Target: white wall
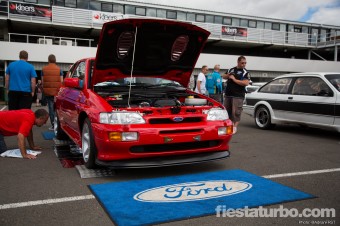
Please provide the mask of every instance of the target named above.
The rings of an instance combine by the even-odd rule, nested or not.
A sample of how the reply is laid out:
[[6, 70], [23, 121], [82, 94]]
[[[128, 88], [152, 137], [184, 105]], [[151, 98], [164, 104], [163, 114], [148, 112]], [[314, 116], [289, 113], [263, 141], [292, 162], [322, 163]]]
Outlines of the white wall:
[[28, 61], [33, 62], [47, 62], [48, 57], [51, 53], [55, 55], [58, 63], [73, 63], [78, 60], [83, 58], [92, 57], [96, 57], [96, 48], [83, 47], [73, 46], [51, 45], [33, 44], [28, 43], [6, 42], [0, 42], [0, 60], [11, 60], [11, 61], [19, 59], [19, 52], [22, 50], [26, 50], [29, 55]]
[[[58, 63], [66, 63], [71, 64], [80, 59], [90, 57], [95, 57], [96, 53], [96, 48], [71, 46], [49, 45], [9, 42], [0, 42], [0, 60], [18, 60], [18, 55], [21, 50], [26, 50], [29, 54], [29, 62], [47, 62], [48, 54], [55, 54]], [[340, 62], [291, 59], [281, 58], [257, 57], [249, 57], [247, 59], [247, 70], [260, 71], [307, 72], [317, 71], [328, 72], [340, 72]], [[201, 54], [195, 67], [200, 69], [202, 65], [208, 65], [209, 68], [213, 68], [214, 64], [220, 64], [222, 68], [228, 68], [236, 66], [238, 56], [230, 55], [206, 54]]]
[[[246, 68], [251, 71], [253, 70], [260, 71], [272, 71], [295, 72], [340, 72], [340, 62], [328, 61], [304, 60], [296, 59], [280, 58], [258, 57], [246, 56], [247, 60], [247, 64]], [[213, 68], [215, 64], [220, 64], [222, 68], [229, 68], [233, 67], [237, 65], [237, 58], [240, 56], [226, 55], [202, 54], [199, 58], [196, 64], [195, 68], [200, 68], [204, 65], [206, 65], [210, 68]]]

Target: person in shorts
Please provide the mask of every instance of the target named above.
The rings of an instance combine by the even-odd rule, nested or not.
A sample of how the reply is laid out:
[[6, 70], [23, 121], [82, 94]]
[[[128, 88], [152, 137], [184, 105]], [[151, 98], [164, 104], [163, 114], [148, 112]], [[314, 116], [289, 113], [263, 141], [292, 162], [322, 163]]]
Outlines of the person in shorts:
[[225, 90], [225, 100], [224, 104], [228, 112], [230, 118], [233, 122], [234, 126], [233, 131], [234, 135], [237, 131], [237, 127], [241, 119], [241, 115], [243, 108], [243, 104], [246, 92], [245, 87], [249, 85], [250, 79], [250, 75], [248, 71], [245, 67], [247, 62], [245, 56], [239, 56], [237, 62], [237, 66], [230, 69], [223, 75], [223, 79], [227, 79], [227, 86]]

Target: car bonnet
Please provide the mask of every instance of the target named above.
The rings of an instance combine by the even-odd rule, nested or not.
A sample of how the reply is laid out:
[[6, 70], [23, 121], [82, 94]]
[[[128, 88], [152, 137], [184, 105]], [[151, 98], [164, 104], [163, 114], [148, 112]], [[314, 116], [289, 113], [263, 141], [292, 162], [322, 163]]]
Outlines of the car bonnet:
[[124, 19], [105, 23], [103, 26], [100, 37], [92, 77], [92, 85], [102, 82], [110, 80], [132, 76], [137, 77], [153, 77], [162, 78], [178, 82], [183, 86], [187, 86], [192, 72], [199, 56], [210, 33], [200, 27], [187, 23], [167, 20], [149, 19]]

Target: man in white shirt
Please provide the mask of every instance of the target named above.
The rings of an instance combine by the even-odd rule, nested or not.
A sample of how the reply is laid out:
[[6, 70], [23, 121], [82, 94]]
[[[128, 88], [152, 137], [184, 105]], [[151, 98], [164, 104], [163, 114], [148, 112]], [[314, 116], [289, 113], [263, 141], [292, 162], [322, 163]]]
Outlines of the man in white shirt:
[[206, 79], [205, 75], [207, 74], [209, 69], [208, 68], [205, 64], [204, 66], [202, 66], [201, 72], [199, 74], [197, 79], [195, 92], [205, 95], [207, 94], [206, 89]]

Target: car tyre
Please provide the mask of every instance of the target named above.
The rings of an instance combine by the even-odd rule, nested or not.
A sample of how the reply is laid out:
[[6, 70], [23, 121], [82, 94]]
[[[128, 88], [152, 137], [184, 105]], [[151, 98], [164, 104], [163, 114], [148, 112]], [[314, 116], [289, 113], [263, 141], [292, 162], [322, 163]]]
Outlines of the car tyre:
[[81, 151], [82, 149], [83, 158], [85, 166], [89, 169], [93, 169], [96, 168], [96, 164], [95, 163], [97, 150], [96, 149], [95, 143], [90, 120], [87, 118], [86, 118], [83, 125], [82, 134], [82, 146]]
[[268, 108], [264, 106], [261, 106], [257, 108], [255, 114], [255, 122], [256, 126], [260, 128], [261, 129], [270, 129], [274, 127], [274, 124], [271, 123], [271, 116], [270, 112]]
[[55, 136], [58, 140], [67, 140], [70, 138], [67, 135], [62, 129], [60, 125], [60, 123], [56, 110], [54, 114], [54, 119], [53, 128]]

